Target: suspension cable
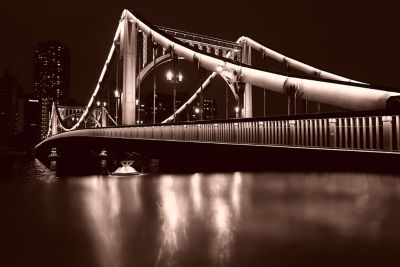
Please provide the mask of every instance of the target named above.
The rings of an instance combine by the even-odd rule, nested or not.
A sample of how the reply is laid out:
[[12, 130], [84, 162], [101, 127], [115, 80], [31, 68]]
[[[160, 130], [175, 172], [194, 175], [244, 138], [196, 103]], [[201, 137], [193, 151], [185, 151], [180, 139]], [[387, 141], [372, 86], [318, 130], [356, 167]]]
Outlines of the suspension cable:
[[83, 113], [76, 123], [70, 128], [66, 128], [66, 127], [62, 125], [59, 114], [58, 109], [56, 107], [60, 128], [61, 126], [62, 130], [67, 132], [70, 131], [77, 129], [84, 120], [88, 114], [91, 107], [99, 90], [105, 74], [108, 68], [108, 66], [111, 60], [115, 50], [115, 43], [117, 40], [119, 36], [121, 29], [122, 25], [121, 21], [120, 21], [117, 28], [114, 39], [107, 58], [100, 75], [100, 77], [95, 88], [93, 93]]

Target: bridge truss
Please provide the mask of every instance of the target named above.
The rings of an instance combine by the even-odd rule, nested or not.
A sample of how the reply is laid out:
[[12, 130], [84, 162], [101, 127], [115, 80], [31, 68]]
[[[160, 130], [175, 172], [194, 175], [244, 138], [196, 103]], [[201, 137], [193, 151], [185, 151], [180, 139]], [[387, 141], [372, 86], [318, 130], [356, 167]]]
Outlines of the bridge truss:
[[[66, 127], [63, 123], [63, 110], [53, 106], [49, 128], [49, 134], [56, 135], [58, 127], [67, 132], [77, 129], [90, 116], [96, 118], [105, 111], [99, 113], [92, 107], [101, 87], [106, 74], [113, 58], [122, 62], [122, 70], [121, 74], [122, 86], [121, 102], [122, 108], [122, 125], [135, 125], [137, 120], [137, 90], [140, 90], [140, 84], [151, 72], [155, 73], [157, 67], [166, 62], [183, 59], [193, 63], [198, 71], [201, 79], [200, 87], [196, 91], [193, 96], [162, 123], [166, 123], [172, 121], [174, 117], [190, 106], [203, 92], [215, 77], [220, 76], [228, 85], [237, 102], [243, 109], [242, 117], [248, 118], [252, 117], [252, 85], [289, 96], [288, 100], [293, 102], [296, 98], [309, 100], [354, 110], [378, 110], [399, 105], [400, 94], [388, 91], [321, 70], [298, 61], [274, 51], [246, 36], [242, 36], [235, 42], [228, 41], [153, 25], [149, 23], [132, 11], [123, 10], [110, 50], [96, 86], [85, 108], [81, 109], [79, 119], [70, 127]], [[304, 73], [309, 78], [290, 77], [286, 74], [275, 73], [261, 70], [251, 66], [252, 50], [258, 51], [260, 56], [271, 59], [283, 64], [287, 67]], [[207, 77], [202, 77], [206, 70], [211, 71], [211, 75]], [[105, 126], [97, 119], [98, 125]], [[156, 85], [154, 78], [154, 98]]]

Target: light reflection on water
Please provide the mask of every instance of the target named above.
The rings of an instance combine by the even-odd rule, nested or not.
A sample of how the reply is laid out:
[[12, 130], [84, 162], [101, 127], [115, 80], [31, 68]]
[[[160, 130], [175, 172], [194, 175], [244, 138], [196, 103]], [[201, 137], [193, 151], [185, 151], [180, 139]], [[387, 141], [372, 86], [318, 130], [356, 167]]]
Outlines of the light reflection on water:
[[94, 245], [101, 263], [105, 266], [109, 266], [113, 265], [118, 266], [120, 265], [120, 254], [122, 237], [121, 236], [120, 214], [121, 208], [121, 198], [118, 181], [116, 177], [109, 177], [106, 179], [94, 176], [86, 178], [82, 181], [72, 180], [72, 182], [80, 182], [85, 189], [82, 201], [85, 211], [84, 213], [86, 217], [84, 221], [87, 225], [90, 232], [94, 240], [93, 246]]
[[[290, 263], [300, 266], [308, 266], [307, 258], [315, 257], [315, 251], [327, 258], [333, 250], [336, 258], [355, 249], [364, 248], [373, 253], [349, 260], [355, 264], [362, 262], [369, 263], [383, 259], [392, 263], [400, 260], [389, 252], [400, 250], [398, 226], [400, 219], [400, 181], [398, 176], [391, 175], [336, 173], [232, 173], [210, 174], [199, 173], [191, 174], [151, 174], [128, 177], [94, 176], [57, 178], [53, 172], [49, 171], [39, 162], [34, 161], [27, 164], [16, 163], [13, 182], [1, 182], [0, 196], [21, 200], [17, 213], [20, 217], [25, 216], [27, 203], [34, 203], [35, 225], [38, 232], [67, 232], [69, 242], [82, 238], [89, 244], [84, 254], [95, 262], [94, 266], [232, 266], [259, 265], [286, 266]], [[15, 216], [15, 210], [11, 210], [3, 216], [15, 219], [3, 228], [13, 229], [17, 224], [19, 229], [28, 229], [29, 221]], [[21, 242], [31, 242], [30, 231], [21, 232]], [[69, 259], [52, 258], [54, 265], [60, 265], [59, 261], [69, 262]], [[88, 234], [83, 236], [68, 229], [81, 229]], [[57, 249], [45, 243], [41, 248], [50, 251]], [[50, 244], [56, 244], [65, 240], [58, 240], [56, 235]], [[26, 183], [26, 175], [31, 175], [31, 179]], [[49, 216], [53, 223], [48, 224]], [[7, 204], [3, 201], [1, 208]]]
[[159, 204], [161, 220], [161, 234], [160, 232], [161, 239], [159, 251], [157, 259], [157, 266], [165, 262], [165, 265], [169, 266], [175, 262], [177, 253], [181, 250], [187, 241], [186, 232], [188, 213], [187, 202], [184, 195], [181, 193], [185, 191], [182, 187], [182, 180], [176, 180], [170, 175], [160, 177], [159, 188]]

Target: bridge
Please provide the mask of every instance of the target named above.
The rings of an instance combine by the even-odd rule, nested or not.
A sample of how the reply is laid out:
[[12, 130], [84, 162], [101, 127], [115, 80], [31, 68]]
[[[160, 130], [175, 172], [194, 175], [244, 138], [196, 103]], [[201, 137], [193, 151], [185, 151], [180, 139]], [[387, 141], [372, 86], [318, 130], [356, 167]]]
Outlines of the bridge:
[[[112, 45], [96, 86], [86, 108], [58, 107], [53, 103], [48, 137], [36, 146], [36, 153], [41, 156], [56, 148], [62, 156], [77, 154], [79, 150], [94, 151], [126, 150], [150, 158], [165, 158], [181, 160], [203, 161], [217, 166], [252, 162], [259, 166], [271, 162], [286, 162], [290, 159], [289, 165], [302, 165], [304, 161], [316, 163], [323, 155], [329, 162], [325, 165], [344, 164], [352, 165], [355, 161], [374, 164], [379, 161], [394, 166], [400, 154], [400, 93], [339, 76], [313, 67], [276, 52], [248, 37], [242, 36], [235, 42], [153, 25], [131, 10], [124, 10], [118, 25]], [[224, 120], [176, 122], [176, 117], [189, 108], [196, 100], [200, 99], [200, 118], [203, 119], [203, 94], [215, 77], [223, 78], [236, 102], [237, 118]], [[253, 85], [287, 96], [287, 115], [275, 117], [253, 117]], [[171, 62], [173, 71], [169, 78], [174, 86], [173, 112], [160, 123], [156, 123], [157, 68], [167, 62]], [[199, 86], [188, 100], [177, 108], [175, 98], [175, 85], [181, 80], [176, 71], [179, 59], [192, 62], [199, 76]], [[115, 104], [116, 110], [114, 119], [105, 106], [94, 105], [109, 73], [112, 65], [116, 65], [115, 93], [118, 100]], [[153, 123], [145, 125], [140, 123], [140, 93], [143, 80], [153, 73]], [[349, 112], [296, 115], [296, 104], [298, 99], [331, 105], [350, 110]], [[284, 65], [287, 70], [295, 70], [304, 74], [299, 76], [267, 71], [252, 66], [252, 54], [255, 50], [264, 59], [273, 60]], [[93, 128], [81, 127], [90, 120]], [[205, 75], [207, 71], [211, 72], [210, 76]], [[119, 109], [122, 116], [118, 119]]]

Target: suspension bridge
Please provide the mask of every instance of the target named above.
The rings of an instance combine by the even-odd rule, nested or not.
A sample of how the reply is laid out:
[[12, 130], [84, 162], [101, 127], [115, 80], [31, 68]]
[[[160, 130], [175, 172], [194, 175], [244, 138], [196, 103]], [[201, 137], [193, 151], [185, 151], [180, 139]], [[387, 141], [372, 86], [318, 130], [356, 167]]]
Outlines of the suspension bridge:
[[[235, 42], [153, 25], [131, 10], [123, 10], [106, 62], [86, 107], [70, 107], [53, 105], [46, 139], [42, 140], [35, 148], [37, 155], [42, 156], [55, 149], [62, 155], [75, 155], [82, 151], [129, 151], [151, 158], [200, 161], [217, 166], [252, 162], [258, 166], [269, 165], [273, 160], [283, 166], [308, 163], [314, 164], [323, 157], [329, 161], [325, 165], [345, 164], [352, 165], [356, 161], [375, 164], [380, 161], [394, 165], [400, 154], [400, 93], [343, 77], [311, 66], [281, 54], [246, 36], [239, 37]], [[156, 71], [165, 62], [172, 62], [174, 73], [170, 78], [174, 84], [180, 81], [175, 69], [178, 60], [185, 60], [193, 63], [200, 79], [199, 87], [194, 89], [191, 97], [179, 107], [175, 107], [175, 89], [173, 113], [160, 122], [156, 121]], [[222, 78], [233, 96], [237, 109], [236, 118], [221, 120], [176, 121], [176, 117], [192, 106], [195, 101], [200, 101], [200, 119], [203, 113], [203, 93], [217, 76]], [[287, 115], [271, 117], [253, 117], [253, 87], [259, 87], [287, 96]], [[116, 80], [118, 100], [114, 119], [107, 105], [95, 102], [113, 63], [120, 67]], [[140, 123], [140, 92], [143, 80], [153, 74], [153, 92], [152, 123], [144, 125]], [[345, 112], [296, 115], [298, 99], [331, 105], [349, 110]], [[282, 64], [287, 69], [296, 70], [304, 75], [297, 76], [263, 70], [251, 65], [254, 55]], [[118, 120], [118, 107], [122, 112]], [[207, 71], [212, 73], [206, 78]]]

